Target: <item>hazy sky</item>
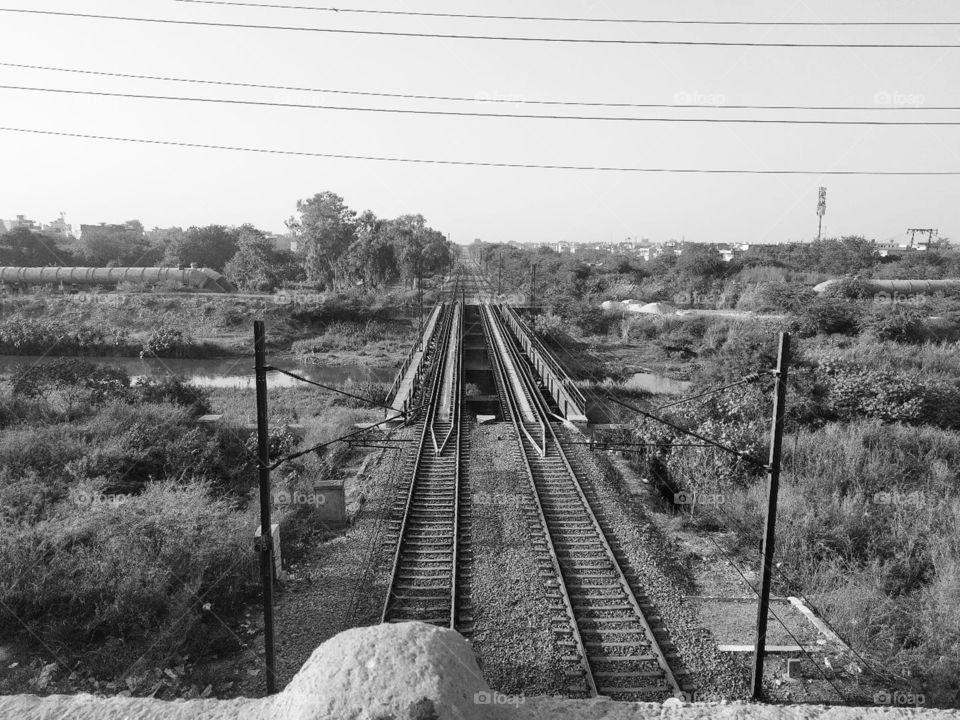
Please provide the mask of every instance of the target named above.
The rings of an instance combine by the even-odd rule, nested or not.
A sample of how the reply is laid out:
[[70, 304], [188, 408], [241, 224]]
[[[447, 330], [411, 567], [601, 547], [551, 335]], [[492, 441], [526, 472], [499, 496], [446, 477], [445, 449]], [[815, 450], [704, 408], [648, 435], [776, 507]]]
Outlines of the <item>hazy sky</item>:
[[[388, 217], [417, 211], [456, 241], [610, 241], [636, 236], [667, 240], [776, 242], [815, 236], [817, 186], [828, 186], [827, 233], [892, 238], [911, 226], [939, 227], [944, 236], [959, 236], [960, 177], [673, 176], [569, 171], [428, 166], [172, 148], [0, 132], [0, 216], [52, 220], [62, 209], [73, 224], [140, 219], [147, 227], [250, 223], [279, 232], [299, 199], [327, 189], [340, 193], [353, 208]], [[866, 105], [887, 102], [960, 106], [960, 49], [828, 49], [623, 46], [382, 37], [147, 24], [0, 13], [0, 62], [167, 76], [350, 90], [498, 98], [651, 103]], [[693, 168], [913, 170], [960, 170], [960, 127], [893, 127], [669, 124], [417, 116], [52, 95], [3, 89], [1, 126], [329, 153], [526, 163]], [[528, 36], [809, 42], [960, 42], [960, 27], [826, 28], [659, 26], [383, 17], [306, 11], [205, 6], [166, 0], [0, 0], [0, 7], [301, 26]], [[960, 20], [957, 3], [829, 0], [714, 2], [526, 0], [350, 1], [342, 7], [604, 17], [781, 20]], [[0, 67], [0, 84], [305, 103], [537, 113], [538, 106], [398, 100], [129, 80]], [[894, 114], [859, 112], [545, 108], [547, 112], [675, 117], [764, 117], [892, 119]], [[896, 113], [899, 119], [960, 119], [960, 111]], [[324, 5], [326, 0], [299, 0], [287, 4]]]

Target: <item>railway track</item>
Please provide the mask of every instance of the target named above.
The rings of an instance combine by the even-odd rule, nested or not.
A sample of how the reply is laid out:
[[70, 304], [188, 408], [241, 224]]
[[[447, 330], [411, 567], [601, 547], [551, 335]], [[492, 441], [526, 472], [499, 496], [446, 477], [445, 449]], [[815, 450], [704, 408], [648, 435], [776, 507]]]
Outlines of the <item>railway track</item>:
[[563, 635], [563, 668], [571, 694], [601, 695], [620, 700], [661, 700], [670, 695], [684, 696], [650, 625], [581, 486], [552, 425], [553, 416], [518, 345], [496, 307], [483, 304], [481, 312], [505, 417], [515, 427], [521, 459], [529, 480], [532, 500], [526, 511], [540, 559], [540, 571], [557, 614], [552, 630]]
[[381, 618], [381, 622], [399, 622], [415, 620], [452, 628], [459, 627], [459, 587], [463, 574], [459, 568], [461, 556], [466, 552], [461, 517], [460, 470], [463, 439], [461, 430], [462, 384], [462, 336], [463, 308], [460, 302], [451, 302], [445, 308], [442, 330], [430, 376], [425, 388], [427, 404], [419, 425], [419, 443], [410, 474], [411, 480], [402, 505], [390, 583]]

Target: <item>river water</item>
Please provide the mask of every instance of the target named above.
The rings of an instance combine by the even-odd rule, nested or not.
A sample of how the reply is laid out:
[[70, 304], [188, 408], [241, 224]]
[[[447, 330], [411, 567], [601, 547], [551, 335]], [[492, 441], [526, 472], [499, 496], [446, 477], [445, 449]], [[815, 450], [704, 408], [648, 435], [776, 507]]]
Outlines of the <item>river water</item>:
[[673, 379], [652, 373], [640, 372], [635, 374], [624, 383], [624, 387], [632, 389], [639, 389], [658, 394], [669, 394], [680, 395], [688, 392], [691, 383], [687, 381], [682, 381]]
[[[253, 358], [207, 359], [175, 359], [115, 357], [102, 357], [83, 357], [89, 362], [123, 368], [135, 380], [141, 377], [159, 378], [171, 375], [180, 375], [196, 386], [208, 388], [252, 388], [254, 383]], [[393, 382], [397, 369], [380, 367], [301, 365], [291, 360], [271, 360], [270, 364], [296, 373], [316, 382], [332, 385], [361, 382]], [[0, 375], [8, 376], [17, 366], [51, 361], [55, 356], [18, 356], [0, 355]], [[299, 381], [278, 373], [268, 374], [269, 387], [287, 387], [296, 385]]]

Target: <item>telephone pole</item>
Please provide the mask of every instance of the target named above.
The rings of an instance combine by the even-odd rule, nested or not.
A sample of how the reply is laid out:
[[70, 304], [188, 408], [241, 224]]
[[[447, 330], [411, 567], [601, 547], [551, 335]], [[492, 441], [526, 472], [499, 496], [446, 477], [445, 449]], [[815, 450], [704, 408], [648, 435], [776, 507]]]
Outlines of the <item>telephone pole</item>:
[[790, 353], [790, 337], [788, 333], [780, 333], [777, 367], [774, 373], [775, 381], [773, 415], [771, 424], [769, 462], [767, 469], [767, 507], [761, 553], [760, 582], [751, 690], [753, 700], [760, 700], [763, 696], [763, 678], [767, 636], [767, 625], [773, 568], [775, 529], [786, 404], [786, 394]]
[[536, 307], [536, 269], [537, 265], [535, 263], [531, 265], [531, 307]]
[[818, 219], [818, 234], [817, 239], [818, 241], [822, 239], [822, 221], [826, 211], [826, 198], [827, 188], [820, 185], [819, 190], [817, 211]]

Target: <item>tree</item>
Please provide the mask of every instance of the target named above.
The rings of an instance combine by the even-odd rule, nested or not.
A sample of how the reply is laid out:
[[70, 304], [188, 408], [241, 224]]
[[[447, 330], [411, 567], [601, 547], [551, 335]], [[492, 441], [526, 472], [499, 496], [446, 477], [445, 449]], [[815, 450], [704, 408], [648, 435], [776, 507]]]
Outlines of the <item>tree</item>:
[[224, 274], [233, 282], [242, 288], [255, 291], [271, 291], [278, 287], [285, 279], [291, 279], [295, 271], [295, 265], [292, 253], [277, 250], [272, 242], [260, 230], [248, 224], [236, 229], [238, 251], [225, 265]]
[[330, 191], [324, 191], [307, 200], [300, 200], [297, 204], [298, 218], [292, 217], [287, 222], [287, 226], [296, 237], [301, 245], [307, 279], [326, 287], [341, 288], [347, 276], [346, 253], [355, 240], [357, 228], [356, 213], [346, 205], [342, 197]]
[[355, 240], [348, 250], [349, 268], [352, 277], [357, 277], [367, 285], [375, 287], [394, 280], [398, 277], [398, 266], [395, 248], [391, 243], [388, 233], [388, 221], [379, 219], [371, 210], [365, 210], [357, 220]]
[[191, 227], [181, 236], [175, 237], [166, 250], [164, 262], [169, 265], [189, 265], [195, 263], [200, 266], [222, 271], [225, 265], [238, 251], [237, 232], [222, 225], [212, 225], [201, 228]]
[[132, 220], [118, 225], [82, 226], [83, 257], [89, 265], [97, 267], [112, 266], [151, 266], [159, 259], [159, 255], [151, 247], [145, 237], [142, 223], [137, 220]]
[[36, 233], [26, 228], [18, 228], [0, 236], [0, 265], [8, 266], [27, 267], [57, 266], [75, 264], [77, 260], [71, 251], [57, 247], [55, 238], [41, 233]]

